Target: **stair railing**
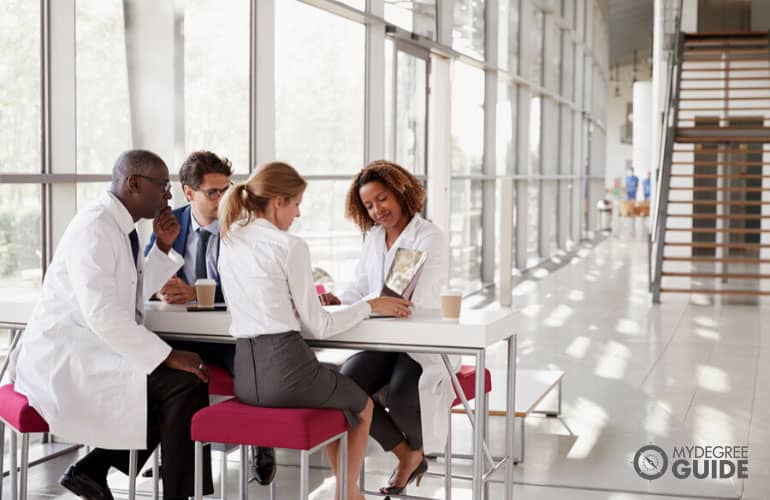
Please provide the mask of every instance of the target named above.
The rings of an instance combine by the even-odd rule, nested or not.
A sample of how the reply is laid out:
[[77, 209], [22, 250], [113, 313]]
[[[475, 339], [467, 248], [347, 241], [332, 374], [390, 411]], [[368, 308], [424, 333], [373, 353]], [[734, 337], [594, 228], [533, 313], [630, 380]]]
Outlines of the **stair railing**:
[[675, 34], [674, 50], [669, 56], [666, 75], [666, 95], [661, 130], [661, 138], [655, 175], [656, 182], [655, 207], [652, 216], [648, 241], [648, 270], [649, 288], [654, 303], [659, 303], [660, 298], [666, 219], [668, 203], [674, 143], [678, 118], [680, 85], [684, 47], [684, 36], [681, 30], [682, 0], [679, 0], [678, 14], [675, 20]]

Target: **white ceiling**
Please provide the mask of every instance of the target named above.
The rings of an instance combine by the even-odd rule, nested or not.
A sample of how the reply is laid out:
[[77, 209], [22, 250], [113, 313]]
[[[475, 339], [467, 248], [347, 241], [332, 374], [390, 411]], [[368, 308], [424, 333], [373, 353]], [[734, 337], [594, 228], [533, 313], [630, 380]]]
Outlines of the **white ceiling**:
[[609, 62], [611, 66], [618, 62], [622, 64], [629, 64], [633, 62], [633, 53], [634, 49], [638, 50], [640, 65], [651, 54], [652, 42], [653, 10], [653, 0], [609, 0], [609, 33], [610, 57]]

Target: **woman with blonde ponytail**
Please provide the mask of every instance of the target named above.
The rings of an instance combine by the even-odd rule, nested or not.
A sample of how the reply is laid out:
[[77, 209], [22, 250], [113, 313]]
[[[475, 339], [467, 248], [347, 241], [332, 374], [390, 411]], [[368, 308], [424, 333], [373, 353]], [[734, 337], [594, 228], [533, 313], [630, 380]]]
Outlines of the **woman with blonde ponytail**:
[[[373, 312], [404, 317], [409, 316], [411, 303], [403, 299], [387, 297], [361, 301], [334, 312], [324, 311], [318, 299], [313, 282], [309, 249], [306, 241], [287, 232], [294, 219], [300, 216], [300, 206], [307, 183], [294, 168], [284, 163], [272, 162], [261, 167], [246, 181], [230, 189], [220, 204], [219, 213], [221, 236], [219, 267], [225, 297], [232, 319], [229, 332], [236, 340], [234, 375], [236, 396], [244, 403], [267, 407], [330, 408], [343, 410], [351, 428], [349, 435], [348, 498], [359, 500], [363, 498], [358, 485], [358, 478], [364, 458], [374, 404], [364, 391], [350, 379], [320, 364], [299, 333], [318, 338], [326, 338], [355, 326]], [[326, 450], [335, 475], [339, 479], [337, 468], [338, 443], [333, 443]]]

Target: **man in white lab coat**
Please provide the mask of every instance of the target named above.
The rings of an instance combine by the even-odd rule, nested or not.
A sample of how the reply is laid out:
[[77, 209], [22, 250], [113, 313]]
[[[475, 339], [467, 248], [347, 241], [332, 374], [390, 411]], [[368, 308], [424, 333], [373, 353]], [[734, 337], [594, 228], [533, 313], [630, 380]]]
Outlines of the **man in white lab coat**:
[[[41, 295], [16, 354], [15, 387], [48, 422], [52, 433], [65, 440], [98, 447], [66, 471], [59, 482], [74, 494], [92, 500], [112, 500], [106, 478], [110, 466], [128, 473], [128, 449], [138, 449], [140, 466], [160, 442], [164, 459], [163, 483], [165, 499], [193, 496], [194, 490], [194, 445], [190, 438], [191, 415], [208, 404], [208, 369], [196, 353], [174, 350], [154, 333], [142, 326], [143, 304], [148, 292], [154, 292], [183, 265], [183, 259], [171, 248], [180, 228], [169, 208], [169, 172], [162, 159], [150, 151], [134, 150], [123, 153], [114, 165], [111, 189], [78, 213], [63, 235], [44, 280]], [[145, 259], [139, 257], [139, 243], [134, 224], [141, 218], [152, 219], [157, 242]], [[212, 492], [209, 457], [205, 459], [204, 490]]]

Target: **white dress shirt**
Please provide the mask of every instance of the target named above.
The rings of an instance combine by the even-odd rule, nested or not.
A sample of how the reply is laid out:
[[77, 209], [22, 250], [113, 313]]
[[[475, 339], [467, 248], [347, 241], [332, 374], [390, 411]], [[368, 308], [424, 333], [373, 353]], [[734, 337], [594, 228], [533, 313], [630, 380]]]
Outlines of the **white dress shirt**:
[[219, 222], [217, 218], [207, 226], [200, 226], [196, 219], [191, 207], [189, 230], [186, 242], [185, 259], [185, 263], [183, 267], [184, 274], [188, 284], [194, 285], [196, 278], [196, 262], [198, 247], [200, 236], [199, 229], [205, 230], [212, 234], [207, 241], [206, 263], [208, 278], [218, 280], [219, 274], [218, 275], [217, 263], [219, 248]]
[[281, 230], [263, 218], [258, 218], [246, 225], [234, 223], [227, 237], [222, 240], [220, 249], [219, 268], [223, 292], [232, 318], [229, 333], [235, 338], [245, 338], [291, 331], [300, 331], [303, 335], [318, 338], [326, 338], [351, 328], [370, 315], [371, 309], [368, 303], [363, 301], [331, 313], [323, 309], [317, 296], [312, 275], [310, 255], [307, 243], [300, 238]]
[[136, 311], [142, 311], [144, 301], [181, 267], [184, 259], [171, 249], [167, 256], [154, 245], [146, 259], [140, 258], [134, 263], [129, 236], [134, 227], [134, 221], [124, 205], [112, 193], [104, 193], [101, 197], [80, 211], [66, 229], [57, 248], [41, 289], [41, 297], [32, 314], [15, 355], [15, 389], [29, 399], [31, 405], [46, 419], [52, 432], [65, 441], [117, 449], [141, 449], [146, 446], [147, 376], [170, 354], [171, 348], [153, 332], [138, 323]]

